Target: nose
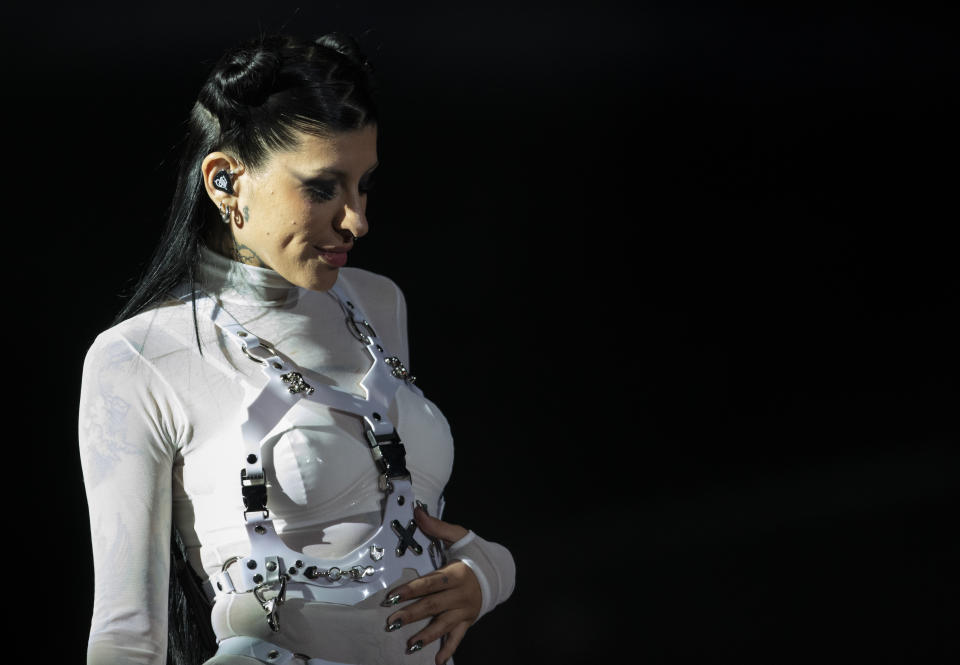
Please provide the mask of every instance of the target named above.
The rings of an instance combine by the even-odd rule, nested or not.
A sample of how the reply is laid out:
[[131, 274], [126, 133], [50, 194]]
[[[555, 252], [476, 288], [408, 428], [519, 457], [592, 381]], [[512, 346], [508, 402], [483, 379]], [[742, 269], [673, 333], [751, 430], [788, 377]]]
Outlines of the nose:
[[359, 238], [367, 234], [369, 228], [365, 213], [366, 202], [361, 199], [359, 199], [345, 205], [343, 218], [341, 224], [341, 230], [347, 231], [355, 238]]

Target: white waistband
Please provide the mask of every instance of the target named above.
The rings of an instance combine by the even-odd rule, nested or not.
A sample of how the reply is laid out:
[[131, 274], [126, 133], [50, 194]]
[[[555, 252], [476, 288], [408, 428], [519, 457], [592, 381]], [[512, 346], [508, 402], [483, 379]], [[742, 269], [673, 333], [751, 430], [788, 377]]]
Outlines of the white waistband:
[[296, 653], [260, 639], [244, 636], [234, 636], [220, 641], [216, 655], [241, 655], [251, 657], [269, 665], [350, 665], [318, 658], [310, 658], [306, 655]]

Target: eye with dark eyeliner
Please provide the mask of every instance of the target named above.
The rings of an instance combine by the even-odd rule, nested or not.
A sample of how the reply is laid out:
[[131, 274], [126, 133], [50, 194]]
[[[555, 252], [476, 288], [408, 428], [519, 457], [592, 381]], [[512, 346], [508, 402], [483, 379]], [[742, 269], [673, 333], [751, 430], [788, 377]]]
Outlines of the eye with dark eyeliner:
[[325, 202], [333, 199], [336, 193], [336, 182], [325, 180], [315, 179], [304, 182], [308, 194], [311, 199], [318, 202]]

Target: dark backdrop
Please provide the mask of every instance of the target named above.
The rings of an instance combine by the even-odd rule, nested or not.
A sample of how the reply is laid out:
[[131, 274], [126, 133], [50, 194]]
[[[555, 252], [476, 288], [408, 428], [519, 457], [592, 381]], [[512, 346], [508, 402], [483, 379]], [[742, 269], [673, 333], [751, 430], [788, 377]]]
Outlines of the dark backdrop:
[[[111, 10], [52, 5], [7, 10], [8, 140], [17, 153], [5, 166], [14, 206], [12, 301], [27, 311], [8, 324], [8, 359], [19, 359], [23, 450], [14, 474], [27, 482], [16, 506], [41, 527], [21, 551], [22, 575], [41, 575], [27, 620], [42, 622], [57, 607], [54, 650], [81, 663], [92, 600], [88, 523], [76, 449], [76, 406], [83, 353], [116, 312], [156, 241], [169, 199], [184, 120], [206, 72], [224, 48], [261, 30], [313, 35], [339, 29], [359, 35], [381, 77], [383, 115], [379, 180], [370, 205], [371, 233], [351, 256], [352, 264], [389, 275], [404, 289], [409, 303], [413, 370], [452, 423], [458, 449], [446, 516], [512, 548], [520, 569], [513, 598], [470, 630], [456, 663], [603, 662], [620, 653], [651, 663], [735, 662], [946, 663], [957, 656], [955, 511], [957, 368], [956, 164], [957, 54], [954, 17], [933, 3], [596, 2], [576, 4], [501, 2], [462, 3], [357, 2], [137, 4]], [[37, 487], [50, 502], [32, 514]], [[47, 573], [69, 578], [48, 586]]]

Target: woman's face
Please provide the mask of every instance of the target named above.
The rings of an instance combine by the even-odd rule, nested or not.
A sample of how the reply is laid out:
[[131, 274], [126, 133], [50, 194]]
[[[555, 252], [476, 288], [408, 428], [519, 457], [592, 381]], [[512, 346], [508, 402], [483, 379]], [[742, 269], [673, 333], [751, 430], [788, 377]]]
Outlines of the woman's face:
[[339, 267], [345, 265], [354, 237], [362, 237], [368, 230], [365, 212], [371, 176], [378, 163], [376, 126], [371, 125], [358, 130], [334, 134], [331, 139], [302, 134], [300, 144], [292, 150], [273, 153], [263, 165], [254, 171], [246, 170], [235, 178], [236, 208], [231, 225], [234, 258], [249, 264], [272, 268], [295, 286], [325, 292], [336, 282]]

